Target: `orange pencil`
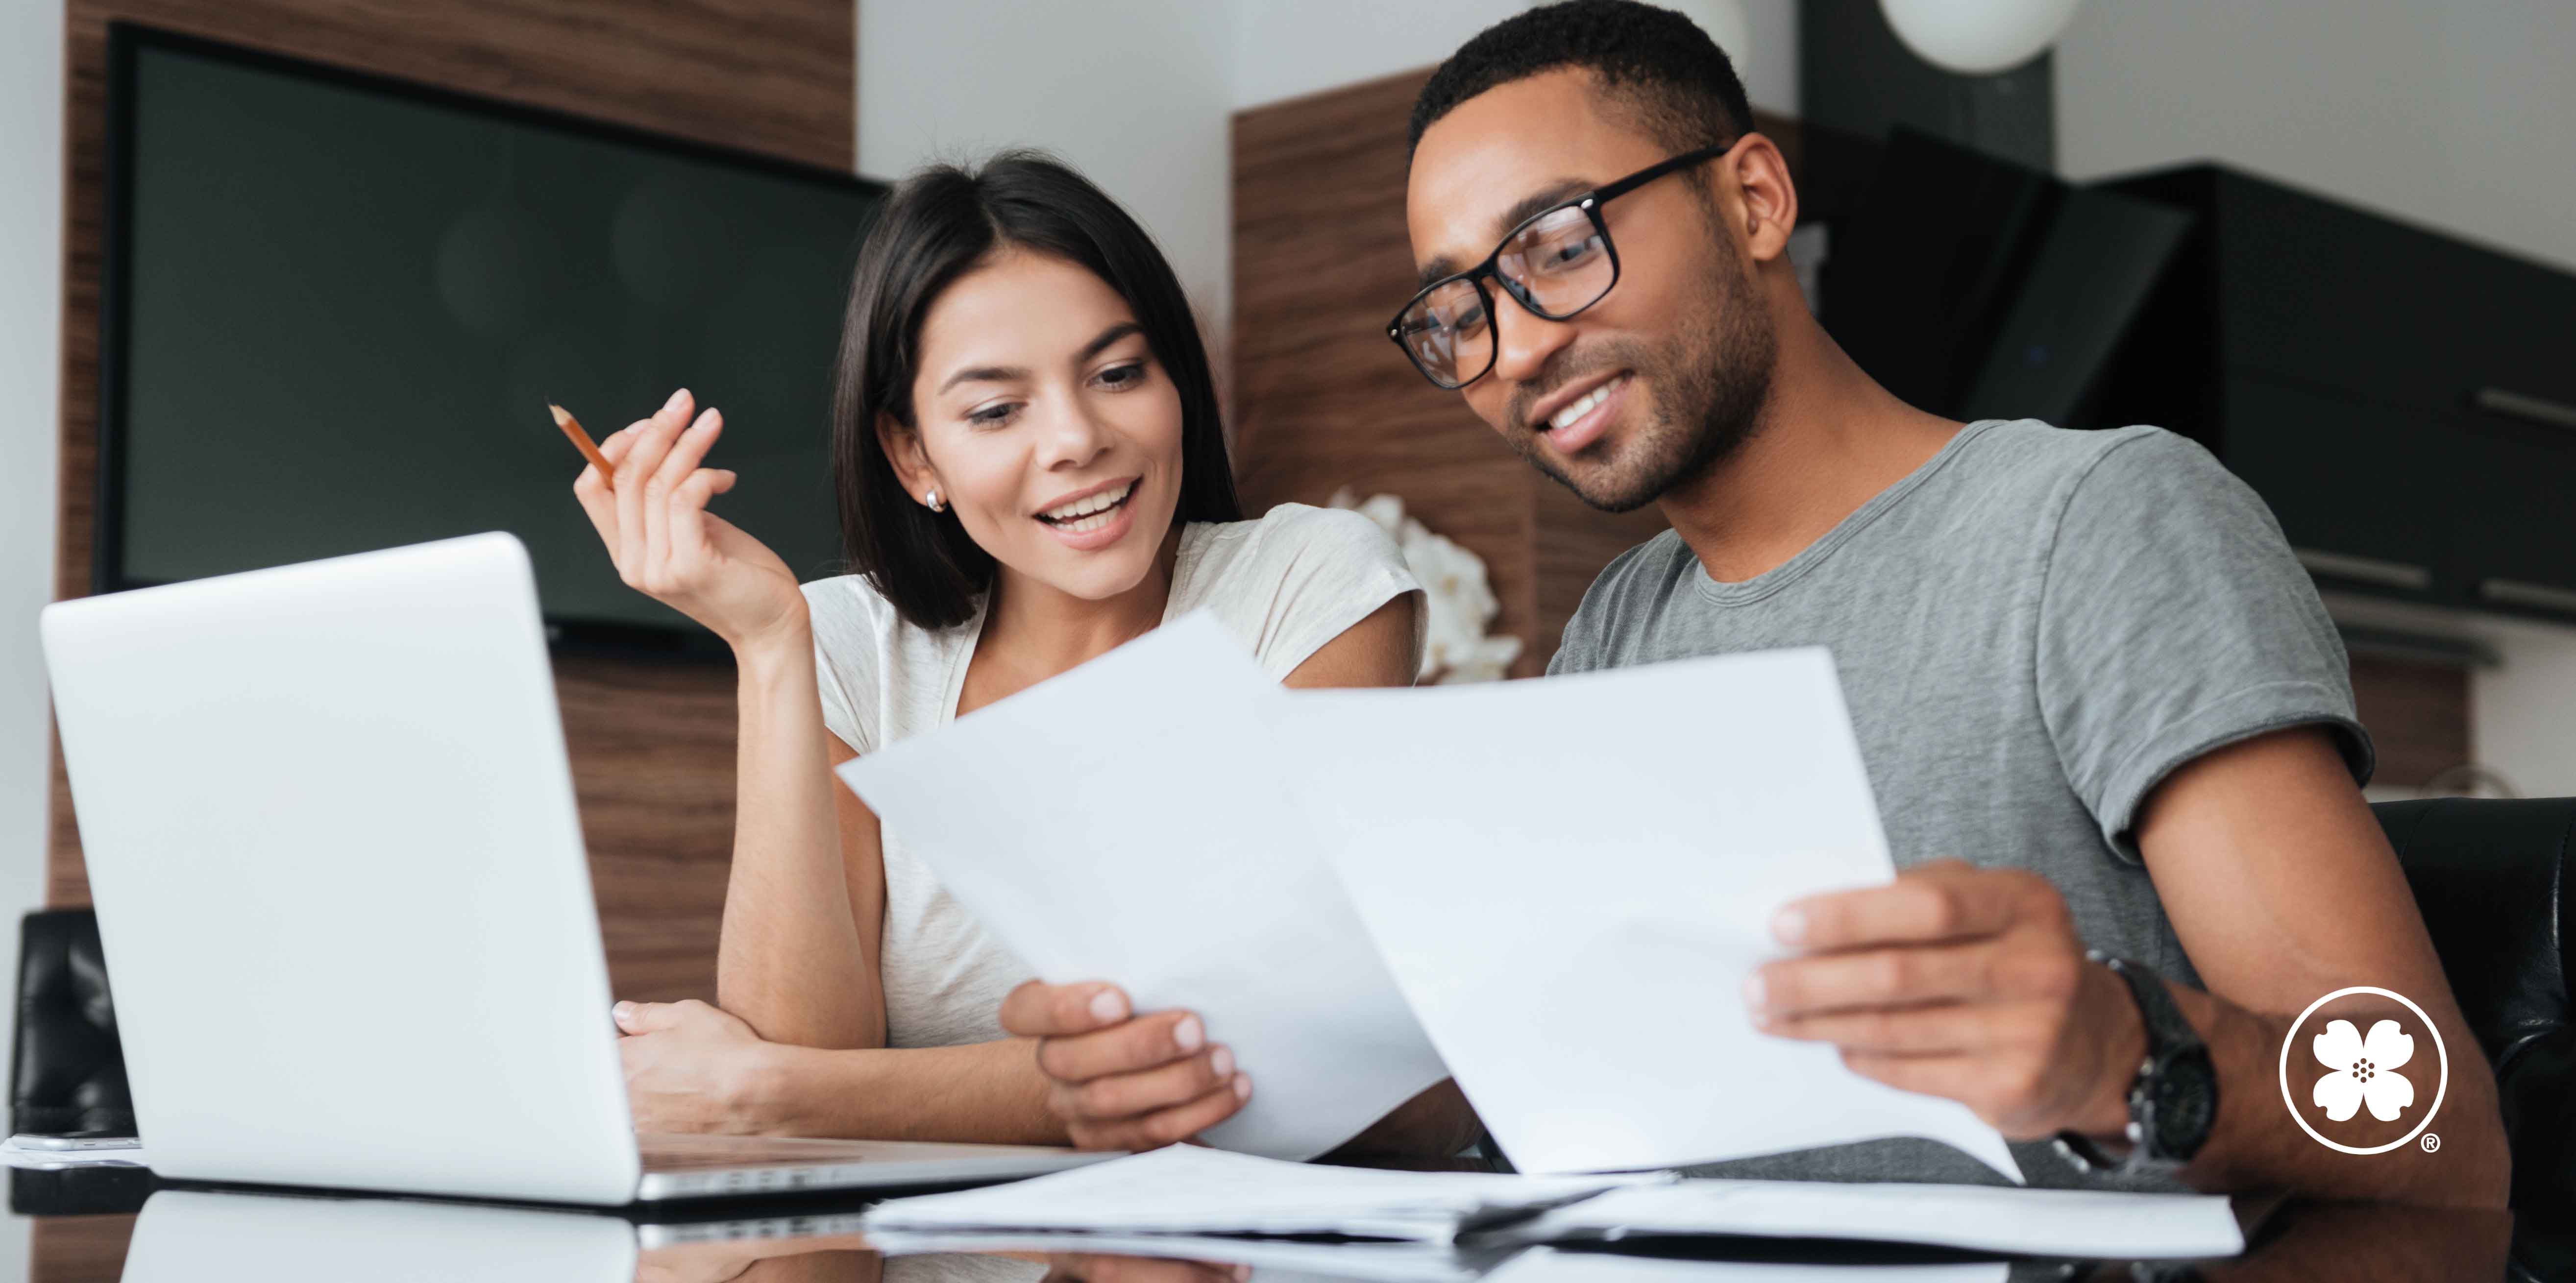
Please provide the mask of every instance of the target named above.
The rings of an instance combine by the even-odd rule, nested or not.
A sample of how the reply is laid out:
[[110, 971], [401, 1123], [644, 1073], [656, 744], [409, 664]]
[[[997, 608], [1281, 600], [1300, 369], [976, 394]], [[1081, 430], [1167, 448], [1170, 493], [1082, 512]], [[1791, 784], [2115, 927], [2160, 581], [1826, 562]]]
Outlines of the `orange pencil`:
[[571, 442], [601, 475], [604, 481], [613, 488], [615, 472], [613, 467], [575, 418], [561, 406], [549, 403], [548, 407], [557, 425]]

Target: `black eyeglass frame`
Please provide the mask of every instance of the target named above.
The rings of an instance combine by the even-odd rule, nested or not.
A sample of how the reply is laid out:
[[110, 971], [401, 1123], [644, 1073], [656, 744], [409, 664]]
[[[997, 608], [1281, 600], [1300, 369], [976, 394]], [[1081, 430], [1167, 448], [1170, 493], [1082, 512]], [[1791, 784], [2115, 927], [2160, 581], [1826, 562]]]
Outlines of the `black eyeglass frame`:
[[[1607, 297], [1620, 280], [1621, 262], [1600, 206], [1674, 172], [1726, 155], [1743, 139], [1680, 154], [1533, 214], [1510, 229], [1481, 263], [1422, 286], [1387, 324], [1387, 334], [1426, 379], [1444, 390], [1461, 390], [1490, 372], [1499, 356], [1499, 338], [1489, 344], [1486, 366], [1456, 383], [1447, 382], [1427, 368], [1404, 335], [1403, 320], [1428, 294], [1463, 280], [1476, 290], [1487, 316], [1495, 314], [1494, 300], [1484, 281], [1491, 278], [1525, 310], [1542, 320], [1566, 321]], [[1580, 208], [1587, 216], [1609, 259], [1612, 277], [1598, 295], [1561, 314], [1547, 311], [1496, 268], [1502, 251], [1531, 226], [1568, 208]]]

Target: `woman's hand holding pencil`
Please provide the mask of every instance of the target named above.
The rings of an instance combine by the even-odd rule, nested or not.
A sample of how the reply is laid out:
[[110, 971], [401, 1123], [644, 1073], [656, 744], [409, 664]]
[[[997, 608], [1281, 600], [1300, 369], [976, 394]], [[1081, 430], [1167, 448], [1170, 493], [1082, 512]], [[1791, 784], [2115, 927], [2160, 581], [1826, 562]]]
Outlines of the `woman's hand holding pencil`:
[[[624, 582], [702, 623], [742, 654], [746, 649], [775, 645], [809, 646], [805, 602], [791, 569], [765, 545], [706, 509], [710, 500], [735, 486], [735, 472], [700, 466], [724, 427], [720, 411], [711, 408], [691, 419], [694, 401], [683, 388], [649, 419], [640, 420], [583, 453], [592, 460], [575, 481], [574, 493], [602, 537]], [[579, 447], [588, 439], [570, 415], [555, 408], [558, 423]]]

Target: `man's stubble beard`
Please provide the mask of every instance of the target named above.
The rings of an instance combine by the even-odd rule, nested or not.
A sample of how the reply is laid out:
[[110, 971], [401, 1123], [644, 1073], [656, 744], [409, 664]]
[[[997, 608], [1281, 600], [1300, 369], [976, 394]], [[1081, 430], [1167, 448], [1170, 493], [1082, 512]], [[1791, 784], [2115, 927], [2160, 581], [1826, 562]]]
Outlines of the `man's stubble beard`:
[[1619, 514], [1639, 509], [1686, 483], [1703, 478], [1754, 435], [1769, 394], [1777, 337], [1747, 274], [1730, 254], [1716, 253], [1700, 302], [1669, 343], [1654, 347], [1627, 341], [1604, 343], [1585, 354], [1596, 367], [1632, 369], [1658, 393], [1651, 413], [1632, 425], [1619, 457], [1609, 459], [1585, 482], [1579, 482], [1540, 449], [1535, 431], [1510, 438], [1521, 457], [1595, 509]]

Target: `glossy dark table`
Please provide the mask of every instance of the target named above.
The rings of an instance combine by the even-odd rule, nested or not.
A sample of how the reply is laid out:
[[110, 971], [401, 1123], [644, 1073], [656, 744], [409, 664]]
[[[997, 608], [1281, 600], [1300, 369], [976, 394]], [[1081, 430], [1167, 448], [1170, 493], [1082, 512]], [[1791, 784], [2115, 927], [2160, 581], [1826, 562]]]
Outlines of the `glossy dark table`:
[[2024, 1259], [1799, 1240], [1705, 1240], [1516, 1259], [1509, 1254], [1391, 1253], [1369, 1244], [1320, 1244], [1292, 1269], [1245, 1267], [1227, 1258], [1241, 1249], [1204, 1239], [1157, 1257], [1087, 1251], [1067, 1240], [1014, 1244], [1020, 1252], [880, 1255], [851, 1223], [864, 1195], [702, 1205], [629, 1218], [587, 1212], [394, 1199], [288, 1197], [288, 1191], [166, 1190], [143, 1236], [135, 1227], [157, 1183], [140, 1169], [94, 1169], [59, 1173], [11, 1172], [11, 1208], [31, 1232], [24, 1277], [41, 1283], [261, 1279], [298, 1283], [364, 1279], [473, 1279], [481, 1283], [581, 1283], [632, 1278], [637, 1283], [1074, 1283], [1240, 1283], [1254, 1274], [1279, 1282], [1348, 1278], [1357, 1283], [1465, 1283], [1483, 1276], [1511, 1283], [1977, 1283], [1984, 1280], [2465, 1280], [2541, 1279], [2550, 1275], [2510, 1261], [2514, 1223], [2508, 1215], [2389, 1206], [2238, 1200], [2250, 1247], [2235, 1260], [2188, 1263]]

